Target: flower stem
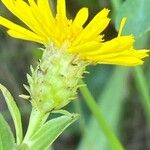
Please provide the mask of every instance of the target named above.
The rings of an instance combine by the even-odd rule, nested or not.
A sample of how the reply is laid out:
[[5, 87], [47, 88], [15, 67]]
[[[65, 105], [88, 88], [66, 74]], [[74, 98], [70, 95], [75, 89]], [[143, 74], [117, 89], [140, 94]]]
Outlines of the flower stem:
[[150, 126], [150, 99], [149, 90], [146, 80], [144, 76], [145, 76], [143, 71], [141, 67], [136, 67], [134, 71], [135, 79], [136, 81], [136, 85], [138, 90], [141, 95], [141, 102], [143, 106], [143, 108], [145, 112], [145, 114], [147, 118], [147, 120]]
[[28, 127], [25, 137], [23, 141], [23, 143], [26, 143], [27, 144], [30, 139], [35, 133], [44, 123], [48, 117], [49, 114], [44, 114], [38, 111], [34, 108], [33, 107], [31, 113]]
[[[102, 112], [100, 107], [96, 104], [96, 102], [91, 94], [89, 90], [86, 86], [82, 86], [81, 88], [80, 86], [80, 90], [84, 98], [86, 103], [91, 111], [95, 117], [97, 121], [99, 126], [102, 130], [107, 138], [110, 144], [111, 144], [112, 150], [124, 150], [123, 146], [122, 145], [108, 124]], [[81, 84], [84, 84], [83, 80], [82, 82], [81, 80]]]

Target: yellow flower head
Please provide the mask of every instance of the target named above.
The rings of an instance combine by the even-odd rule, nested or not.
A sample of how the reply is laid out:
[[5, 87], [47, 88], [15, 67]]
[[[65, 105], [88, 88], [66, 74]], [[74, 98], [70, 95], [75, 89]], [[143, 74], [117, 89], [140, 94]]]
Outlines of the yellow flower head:
[[88, 18], [88, 9], [84, 8], [80, 9], [76, 16], [74, 20], [68, 19], [66, 16], [66, 7], [65, 0], [57, 0], [57, 14], [55, 15], [53, 14], [48, 0], [37, 0], [37, 2], [34, 0], [28, 0], [28, 3], [23, 0], [2, 0], [5, 6], [26, 25], [29, 27], [25, 28], [12, 22], [1, 16], [0, 17], [0, 24], [8, 28], [8, 34], [13, 37], [26, 40], [34, 41], [46, 45], [50, 45], [52, 42], [56, 47], [60, 48], [66, 45], [66, 52], [80, 56], [84, 60], [91, 63], [108, 64], [114, 64], [130, 66], [138, 65], [144, 63], [141, 59], [147, 56], [148, 50], [140, 50], [138, 51], [133, 48], [134, 41], [134, 37], [132, 35], [126, 36], [121, 36], [122, 29], [125, 23], [125, 18], [122, 20], [118, 36], [110, 41], [104, 42], [102, 32], [108, 25], [110, 21], [108, 17], [109, 9], [104, 9], [98, 13], [88, 25], [84, 28], [83, 26], [86, 22]]

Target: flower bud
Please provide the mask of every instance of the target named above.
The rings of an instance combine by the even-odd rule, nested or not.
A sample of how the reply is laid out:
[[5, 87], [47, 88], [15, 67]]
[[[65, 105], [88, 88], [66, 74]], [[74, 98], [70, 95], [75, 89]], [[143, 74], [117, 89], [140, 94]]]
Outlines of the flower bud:
[[39, 63], [35, 70], [31, 67], [31, 76], [27, 75], [28, 80], [29, 84], [29, 90], [32, 106], [41, 111], [48, 112], [60, 109], [66, 105], [72, 100], [76, 98], [76, 95], [77, 89], [80, 85], [79, 86], [79, 81], [82, 77], [83, 72], [84, 73], [86, 65], [85, 62], [81, 61], [79, 57], [77, 55], [73, 55], [65, 52], [65, 48], [57, 49], [55, 46], [51, 45], [44, 50], [42, 58]]

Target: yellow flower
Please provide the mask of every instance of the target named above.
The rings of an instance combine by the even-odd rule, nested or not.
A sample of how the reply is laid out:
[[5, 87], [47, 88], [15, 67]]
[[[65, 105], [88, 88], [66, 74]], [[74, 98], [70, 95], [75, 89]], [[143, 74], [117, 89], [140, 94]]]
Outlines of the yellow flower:
[[76, 16], [74, 20], [68, 19], [66, 16], [66, 7], [65, 0], [57, 0], [57, 14], [55, 15], [53, 14], [48, 0], [37, 0], [37, 3], [33, 0], [28, 0], [28, 4], [23, 0], [2, 0], [5, 6], [26, 25], [28, 26], [28, 28], [18, 25], [12, 22], [1, 16], [0, 17], [0, 24], [8, 28], [8, 34], [13, 37], [26, 40], [34, 41], [46, 45], [50, 45], [52, 42], [56, 47], [60, 48], [66, 45], [66, 52], [80, 56], [84, 60], [91, 63], [108, 64], [116, 64], [120, 65], [131, 66], [138, 65], [143, 63], [142, 58], [147, 57], [148, 50], [143, 49], [138, 51], [133, 48], [134, 40], [135, 42], [133, 35], [125, 36], [121, 36], [122, 29], [125, 23], [125, 17], [121, 23], [119, 33], [117, 37], [109, 41], [104, 41], [102, 33], [108, 25], [110, 21], [108, 17], [109, 9], [104, 9], [98, 13], [88, 25], [84, 29], [83, 25], [86, 23], [88, 16], [88, 9], [84, 8], [80, 9]]

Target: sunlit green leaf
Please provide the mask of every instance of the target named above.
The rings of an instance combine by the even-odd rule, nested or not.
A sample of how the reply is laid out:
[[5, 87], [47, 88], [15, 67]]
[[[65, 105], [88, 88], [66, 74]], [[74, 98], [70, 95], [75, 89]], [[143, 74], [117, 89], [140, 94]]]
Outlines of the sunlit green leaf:
[[46, 123], [39, 129], [40, 130], [36, 132], [33, 136], [29, 142], [30, 146], [32, 150], [44, 150], [48, 148], [62, 132], [71, 124], [78, 119], [79, 115], [75, 114], [71, 114], [73, 115], [67, 116], [65, 115], [51, 120]]
[[10, 128], [5, 120], [1, 114], [0, 115], [0, 150], [9, 150], [13, 149], [14, 145], [15, 145], [15, 141], [12, 133], [10, 129]]
[[2, 92], [5, 98], [5, 100], [7, 104], [9, 110], [13, 119], [16, 131], [17, 143], [18, 144], [20, 144], [22, 140], [22, 128], [21, 115], [19, 110], [13, 98], [10, 93], [4, 86], [0, 84], [0, 89]]

